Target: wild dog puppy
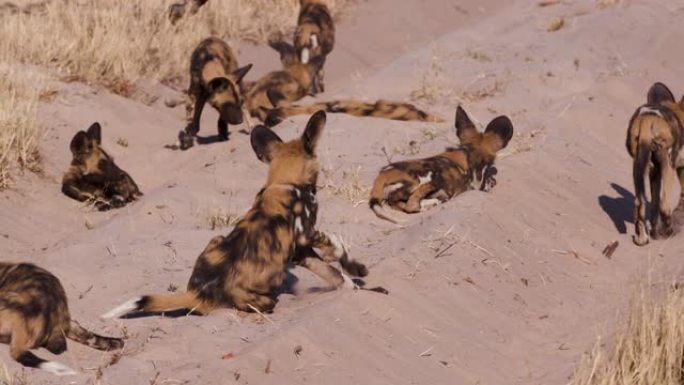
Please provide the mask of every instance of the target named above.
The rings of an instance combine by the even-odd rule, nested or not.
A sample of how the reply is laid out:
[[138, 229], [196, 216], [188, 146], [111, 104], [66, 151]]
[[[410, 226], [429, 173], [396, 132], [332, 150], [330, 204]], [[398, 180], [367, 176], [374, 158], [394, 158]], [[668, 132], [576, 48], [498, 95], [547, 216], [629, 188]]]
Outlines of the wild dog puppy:
[[316, 75], [315, 88], [312, 90], [314, 94], [325, 91], [323, 82], [324, 74], [323, 67], [326, 57], [333, 49], [335, 38], [335, 27], [329, 9], [322, 0], [300, 0], [300, 13], [298, 19], [298, 24], [295, 31], [293, 41], [298, 58], [301, 63], [306, 64], [313, 58], [318, 57], [323, 58], [322, 63]]
[[307, 106], [289, 105], [282, 103], [268, 112], [265, 123], [270, 126], [274, 126], [278, 124], [288, 117], [303, 114], [308, 114], [322, 110], [331, 113], [342, 113], [359, 117], [373, 117], [404, 121], [439, 122], [445, 121], [441, 117], [429, 114], [408, 103], [394, 102], [384, 100], [380, 100], [374, 103], [368, 103], [352, 100], [340, 100], [336, 101], [316, 103]]
[[312, 95], [315, 87], [316, 75], [323, 62], [323, 58], [319, 56], [311, 59], [307, 64], [303, 64], [294, 57], [285, 58], [281, 59], [285, 68], [279, 71], [270, 72], [252, 84], [245, 86], [245, 96], [247, 109], [251, 115], [264, 122], [270, 110], [282, 103], [286, 103], [296, 101], [308, 95]]
[[649, 176], [652, 204], [652, 211], [650, 217], [650, 234], [653, 239], [671, 236], [674, 232], [669, 196], [676, 170], [681, 187], [680, 200], [677, 210], [684, 210], [684, 159], [681, 152], [684, 141], [684, 98], [677, 104], [671, 91], [662, 83], [654, 83], [647, 93], [647, 104], [639, 107], [631, 118], [628, 128], [626, 145], [628, 153], [633, 157], [633, 176], [635, 188], [635, 207], [634, 212], [635, 234], [632, 241], [641, 247], [649, 242], [646, 221], [645, 173], [649, 171]]
[[30, 350], [43, 347], [54, 354], [60, 354], [67, 350], [67, 338], [99, 350], [107, 351], [121, 349], [124, 344], [123, 339], [103, 337], [85, 329], [70, 318], [65, 291], [57, 277], [44, 269], [28, 263], [12, 263], [0, 262], [0, 342], [10, 345], [10, 354], [13, 359], [27, 367], [39, 368], [58, 375], [76, 374], [73, 370], [59, 362], [47, 361], [33, 354]]
[[513, 134], [513, 125], [508, 117], [500, 116], [491, 121], [483, 132], [479, 132], [464, 110], [459, 106], [456, 111], [455, 128], [461, 145], [455, 148], [448, 148], [445, 152], [429, 158], [392, 163], [384, 167], [374, 182], [370, 195], [370, 207], [378, 217], [396, 223], [395, 220], [381, 213], [379, 209], [385, 201], [392, 208], [408, 213], [415, 213], [449, 199], [471, 188], [487, 191], [495, 184], [494, 178], [488, 170], [494, 163], [498, 151], [506, 147]]
[[196, 14], [200, 7], [209, 1], [207, 0], [183, 0], [168, 7], [168, 16], [171, 23], [175, 25], [187, 12], [190, 16]]
[[[297, 263], [307, 268], [322, 278], [333, 288], [339, 288], [346, 283], [342, 273], [327, 262], [338, 261], [349, 274], [363, 276], [368, 272], [364, 265], [349, 259], [343, 245], [315, 229], [317, 214], [316, 188], [319, 166], [316, 156], [316, 148], [324, 127], [326, 118], [325, 113], [319, 112], [311, 117], [303, 134], [300, 138], [285, 143], [271, 130], [263, 126], [256, 126], [251, 134], [251, 143], [258, 158], [269, 164], [268, 178], [265, 185], [257, 195], [251, 208], [227, 236], [218, 236], [212, 239], [197, 259], [185, 293], [169, 295], [147, 295], [135, 298], [107, 313], [102, 317], [115, 317], [138, 311], [164, 311], [187, 309], [205, 315], [220, 307], [234, 307], [243, 311], [270, 311], [274, 308], [277, 291], [283, 284], [289, 263]], [[323, 254], [318, 254], [314, 249], [319, 249]]]
[[188, 91], [188, 102], [186, 106], [186, 119], [188, 123], [184, 131], [179, 132], [179, 147], [183, 150], [192, 147], [196, 135], [200, 129], [200, 119], [205, 103], [209, 103], [219, 112], [218, 127], [218, 135], [220, 140], [228, 140], [228, 124], [241, 124], [243, 120], [242, 106], [244, 101], [241, 89], [241, 82], [243, 78], [251, 68], [252, 63], [238, 69], [238, 63], [232, 50], [227, 43], [216, 37], [209, 37], [201, 42], [191, 55], [190, 68], [191, 81]]
[[96, 122], [91, 125], [87, 131], [79, 131], [72, 139], [70, 146], [73, 157], [70, 167], [64, 175], [62, 183], [62, 191], [65, 195], [82, 202], [92, 200], [98, 210], [105, 211], [114, 208], [122, 207], [126, 204], [136, 200], [143, 195], [131, 177], [114, 163], [114, 159], [101, 148], [101, 125]]

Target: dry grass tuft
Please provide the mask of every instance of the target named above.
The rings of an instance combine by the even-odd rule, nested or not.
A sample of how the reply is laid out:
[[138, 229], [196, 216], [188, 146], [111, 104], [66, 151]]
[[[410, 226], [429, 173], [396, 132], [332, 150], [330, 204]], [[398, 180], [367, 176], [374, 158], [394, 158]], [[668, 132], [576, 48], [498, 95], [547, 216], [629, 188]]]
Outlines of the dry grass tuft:
[[429, 65], [422, 75], [415, 88], [411, 91], [410, 96], [411, 100], [415, 102], [425, 102], [429, 104], [433, 104], [437, 102], [444, 102], [444, 99], [448, 99], [452, 96], [450, 90], [446, 87], [447, 81], [442, 63], [443, 59], [433, 50]]
[[597, 6], [601, 8], [605, 8], [620, 5], [618, 4], [622, 3], [622, 0], [596, 0], [596, 2]]
[[206, 218], [206, 222], [211, 230], [221, 229], [234, 226], [241, 218], [238, 214], [232, 211], [221, 208], [211, 208]]
[[598, 341], [592, 352], [583, 358], [571, 384], [576, 385], [650, 385], [654, 384], [665, 385], [679, 385], [684, 383], [684, 376], [682, 370], [684, 358], [684, 290], [679, 286], [670, 288], [666, 293], [655, 293], [649, 289], [643, 289], [638, 297], [632, 301], [625, 323], [614, 337], [615, 342], [607, 346]]
[[12, 173], [16, 168], [25, 169], [36, 172], [40, 171], [40, 155], [38, 151], [38, 141], [41, 131], [40, 126], [37, 121], [36, 116], [38, 103], [41, 96], [41, 81], [38, 77], [27, 70], [21, 71], [8, 66], [0, 66], [0, 189], [8, 187], [11, 183]]
[[[187, 72], [190, 53], [201, 40], [211, 35], [216, 35], [226, 39], [239, 39], [262, 44], [274, 36], [289, 36], [295, 26], [299, 9], [299, 0], [232, 0], [210, 1], [196, 14], [183, 19], [173, 27], [167, 18], [167, 8], [171, 2], [160, 0], [112, 0], [82, 1], [48, 0], [45, 5], [30, 12], [0, 12], [0, 62], [19, 62], [44, 66], [56, 70], [67, 79], [102, 85], [120, 94], [129, 95], [135, 92], [135, 82], [145, 79], [173, 82]], [[352, 0], [328, 0], [331, 11], [336, 16]], [[23, 1], [14, 1], [21, 6]]]
[[370, 192], [370, 188], [364, 185], [361, 180], [361, 173], [363, 168], [360, 165], [350, 170], [342, 172], [342, 183], [337, 184], [332, 181], [332, 175], [323, 169], [323, 172], [326, 176], [327, 182], [325, 186], [327, 191], [332, 195], [339, 196], [351, 202], [356, 205], [363, 203], [367, 199]]

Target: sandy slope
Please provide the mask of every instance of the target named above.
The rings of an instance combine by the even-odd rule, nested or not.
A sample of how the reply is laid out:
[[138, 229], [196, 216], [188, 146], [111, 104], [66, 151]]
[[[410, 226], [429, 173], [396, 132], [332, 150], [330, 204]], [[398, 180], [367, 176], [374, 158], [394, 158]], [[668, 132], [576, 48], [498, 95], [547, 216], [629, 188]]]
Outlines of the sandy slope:
[[[510, 115], [519, 133], [498, 163], [498, 185], [492, 194], [471, 192], [420, 215], [401, 217], [409, 222], [401, 229], [376, 219], [362, 201], [367, 193], [349, 193], [357, 183], [364, 190], [386, 160], [383, 145], [393, 160], [429, 155], [456, 141], [451, 121], [437, 125], [330, 116], [320, 151], [325, 185], [319, 193], [322, 229], [342, 235], [354, 256], [372, 266], [368, 284], [388, 287], [390, 296], [361, 292], [305, 293], [321, 283], [304, 270], [293, 270], [300, 295], [284, 294], [270, 321], [224, 309], [207, 317], [151, 318], [102, 322], [96, 316], [133, 295], [184, 286], [196, 257], [211, 237], [228, 229], [210, 231], [205, 222], [207, 210], [219, 208], [242, 214], [265, 178], [266, 168], [255, 159], [246, 136], [234, 130], [229, 142], [198, 147], [182, 153], [162, 149], [182, 125], [182, 106], [170, 111], [161, 101], [149, 106], [77, 85], [64, 86], [61, 98], [40, 111], [50, 131], [45, 141], [46, 177], [26, 176], [17, 188], [0, 193], [0, 254], [2, 258], [33, 261], [51, 269], [64, 281], [75, 318], [101, 333], [131, 335], [125, 356], [98, 379], [95, 368], [107, 364], [110, 356], [73, 344], [60, 360], [83, 370], [74, 383], [133, 384], [150, 383], [331, 384], [565, 384], [581, 354], [589, 349], [649, 270], [672, 273], [681, 270], [679, 237], [638, 248], [631, 244], [631, 164], [623, 145], [627, 120], [653, 81], [662, 80], [681, 93], [681, 52], [673, 29], [684, 8], [670, 1], [628, 1], [616, 8], [598, 9], [591, 0], [540, 8], [530, 1], [465, 1], [457, 9], [440, 0], [425, 8], [416, 0], [389, 10], [389, 0], [376, 0], [361, 4], [339, 27], [339, 43], [328, 67], [329, 92], [319, 99], [357, 96], [403, 100], [419, 86], [428, 67], [427, 84], [437, 99], [419, 103], [450, 118], [459, 101], [483, 125], [498, 114]], [[93, 212], [59, 194], [59, 180], [69, 161], [68, 143], [74, 132], [97, 119], [104, 124], [104, 147], [131, 173], [146, 194], [142, 202], [108, 213]], [[285, 139], [300, 133], [306, 118], [298, 116], [277, 128]], [[245, 57], [276, 62], [273, 54], [261, 48], [243, 47]], [[42, 373], [28, 372], [31, 383], [66, 383]], [[602, 247], [614, 239], [621, 243], [612, 260], [601, 256]], [[203, 134], [213, 134], [215, 112], [205, 113]], [[546, 27], [559, 17], [565, 17], [564, 29], [547, 33]], [[0, 356], [12, 372], [20, 370], [2, 348]], [[421, 143], [418, 153], [411, 156], [409, 141]], [[114, 144], [119, 136], [129, 141], [127, 149]], [[171, 90], [161, 90], [163, 97], [177, 97]], [[387, 19], [373, 23], [379, 13]]]

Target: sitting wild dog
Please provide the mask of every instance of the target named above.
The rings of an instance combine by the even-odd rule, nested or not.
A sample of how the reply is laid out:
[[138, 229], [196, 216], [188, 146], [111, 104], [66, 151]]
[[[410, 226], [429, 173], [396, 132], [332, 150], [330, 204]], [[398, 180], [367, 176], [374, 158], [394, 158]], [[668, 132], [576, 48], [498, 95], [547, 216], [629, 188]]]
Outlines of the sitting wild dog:
[[677, 210], [684, 210], [684, 159], [681, 152], [684, 140], [684, 98], [677, 104], [671, 91], [662, 83], [654, 83], [648, 92], [646, 104], [638, 108], [630, 120], [626, 144], [628, 152], [633, 158], [633, 176], [635, 187], [635, 209], [634, 214], [635, 234], [633, 238], [634, 243], [640, 246], [646, 245], [649, 241], [646, 222], [645, 176], [648, 170], [652, 203], [652, 212], [650, 216], [651, 238], [668, 237], [674, 233], [669, 195], [676, 171], [682, 189]]
[[301, 63], [306, 64], [313, 58], [318, 57], [322, 57], [322, 63], [316, 75], [317, 79], [313, 93], [324, 92], [323, 76], [324, 78], [323, 65], [326, 57], [333, 49], [335, 38], [335, 27], [330, 13], [328, 8], [322, 0], [300, 0], [301, 9], [298, 19], [298, 24], [295, 31], [293, 41], [298, 58]]
[[200, 131], [200, 119], [205, 103], [209, 102], [219, 113], [218, 126], [218, 135], [220, 140], [228, 140], [228, 124], [241, 124], [243, 120], [243, 98], [240, 84], [243, 78], [251, 68], [252, 64], [239, 68], [233, 52], [229, 45], [217, 37], [209, 37], [201, 42], [191, 55], [190, 70], [191, 81], [188, 91], [188, 102], [186, 106], [186, 119], [188, 123], [184, 131], [179, 132], [179, 147], [184, 150], [193, 146], [195, 136]]
[[73, 155], [73, 159], [69, 168], [63, 177], [62, 186], [62, 191], [65, 195], [82, 202], [92, 200], [96, 207], [101, 211], [122, 207], [126, 204], [135, 200], [143, 195], [131, 177], [117, 166], [114, 161], [101, 147], [101, 127], [99, 123], [94, 123], [86, 132], [80, 131], [74, 136], [70, 144], [70, 148]]
[[385, 201], [391, 207], [407, 213], [415, 213], [449, 199], [471, 188], [487, 191], [496, 183], [489, 169], [494, 163], [498, 151], [506, 147], [513, 134], [513, 125], [507, 116], [500, 116], [491, 121], [483, 132], [479, 132], [464, 110], [460, 106], [457, 108], [455, 121], [456, 133], [460, 141], [460, 147], [450, 148], [440, 154], [429, 158], [392, 163], [384, 167], [374, 182], [370, 195], [370, 207], [378, 217], [396, 223], [396, 221], [379, 212], [379, 208]]
[[247, 108], [251, 115], [265, 122], [270, 110], [282, 103], [297, 101], [308, 95], [312, 95], [315, 88], [316, 75], [324, 60], [321, 56], [313, 58], [306, 64], [302, 64], [293, 56], [280, 58], [285, 68], [279, 71], [270, 72], [255, 82], [245, 86], [245, 101]]
[[173, 25], [177, 22], [187, 13], [190, 15], [196, 14], [200, 7], [209, 1], [207, 0], [183, 0], [179, 2], [173, 4], [169, 7], [168, 14], [169, 19]]
[[76, 374], [73, 370], [59, 362], [47, 361], [36, 356], [29, 350], [43, 347], [54, 354], [60, 354], [67, 350], [67, 338], [96, 349], [107, 351], [121, 349], [124, 344], [123, 339], [103, 337], [86, 330], [70, 318], [65, 291], [58, 278], [49, 272], [32, 264], [24, 263], [19, 264], [0, 262], [0, 342], [10, 345], [10, 356], [19, 363], [27, 367], [39, 368], [58, 375]]
[[325, 111], [329, 113], [342, 113], [359, 117], [373, 117], [404, 121], [437, 122], [444, 122], [443, 118], [425, 112], [410, 103], [394, 102], [384, 100], [380, 100], [374, 103], [368, 103], [352, 100], [337, 100], [339, 101], [322, 102], [304, 106], [295, 105], [291, 105], [281, 102], [274, 108], [268, 111], [265, 121], [265, 124], [272, 127], [280, 123], [287, 117], [304, 114], [310, 114], [317, 111]]
[[[135, 298], [105, 314], [104, 318], [115, 317], [138, 311], [159, 312], [186, 309], [205, 315], [220, 307], [234, 307], [243, 311], [270, 311], [274, 308], [277, 291], [283, 284], [289, 264], [294, 263], [302, 265], [328, 282], [331, 288], [337, 288], [353, 282], [327, 262], [338, 261], [350, 275], [365, 276], [368, 271], [364, 265], [349, 259], [343, 245], [315, 229], [317, 214], [316, 187], [319, 165], [316, 156], [316, 148], [324, 127], [326, 118], [325, 113], [319, 112], [311, 117], [301, 137], [285, 143], [271, 130], [263, 126], [256, 126], [251, 133], [251, 143], [258, 158], [269, 164], [268, 178], [265, 185], [255, 198], [252, 208], [246, 213], [227, 236], [218, 236], [212, 239], [197, 259], [185, 293], [166, 295], [147, 295]], [[314, 248], [321, 250], [322, 256], [317, 253]]]

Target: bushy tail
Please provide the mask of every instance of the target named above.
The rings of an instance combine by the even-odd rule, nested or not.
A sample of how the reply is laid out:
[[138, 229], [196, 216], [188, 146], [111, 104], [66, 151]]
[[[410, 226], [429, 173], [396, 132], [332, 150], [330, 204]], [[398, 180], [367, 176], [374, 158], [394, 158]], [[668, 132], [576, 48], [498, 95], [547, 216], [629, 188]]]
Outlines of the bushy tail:
[[101, 316], [101, 318], [117, 318], [135, 312], [160, 312], [187, 309], [197, 311], [202, 313], [203, 302], [199, 299], [195, 293], [188, 292], [170, 295], [147, 295], [134, 298], [113, 309], [107, 313]]
[[445, 120], [438, 116], [427, 113], [408, 103], [394, 102], [384, 100], [380, 100], [374, 103], [368, 103], [352, 100], [339, 100], [336, 101], [316, 103], [305, 106], [295, 105], [281, 106], [271, 110], [268, 114], [267, 118], [264, 123], [269, 126], [273, 126], [279, 123], [286, 118], [291, 116], [305, 114], [312, 114], [320, 110], [323, 110], [330, 113], [345, 113], [353, 116], [385, 118], [393, 120], [431, 122], [442, 122]]
[[119, 338], [104, 337], [94, 333], [84, 328], [76, 322], [72, 320], [71, 323], [70, 328], [67, 334], [67, 338], [96, 349], [106, 351], [121, 349], [124, 345], [123, 339]]
[[387, 215], [382, 212], [382, 203], [385, 199], [385, 184], [383, 178], [377, 178], [374, 183], [370, 193], [369, 206], [371, 210], [375, 213], [375, 215], [381, 219], [386, 220], [395, 224], [400, 223], [396, 220]]

